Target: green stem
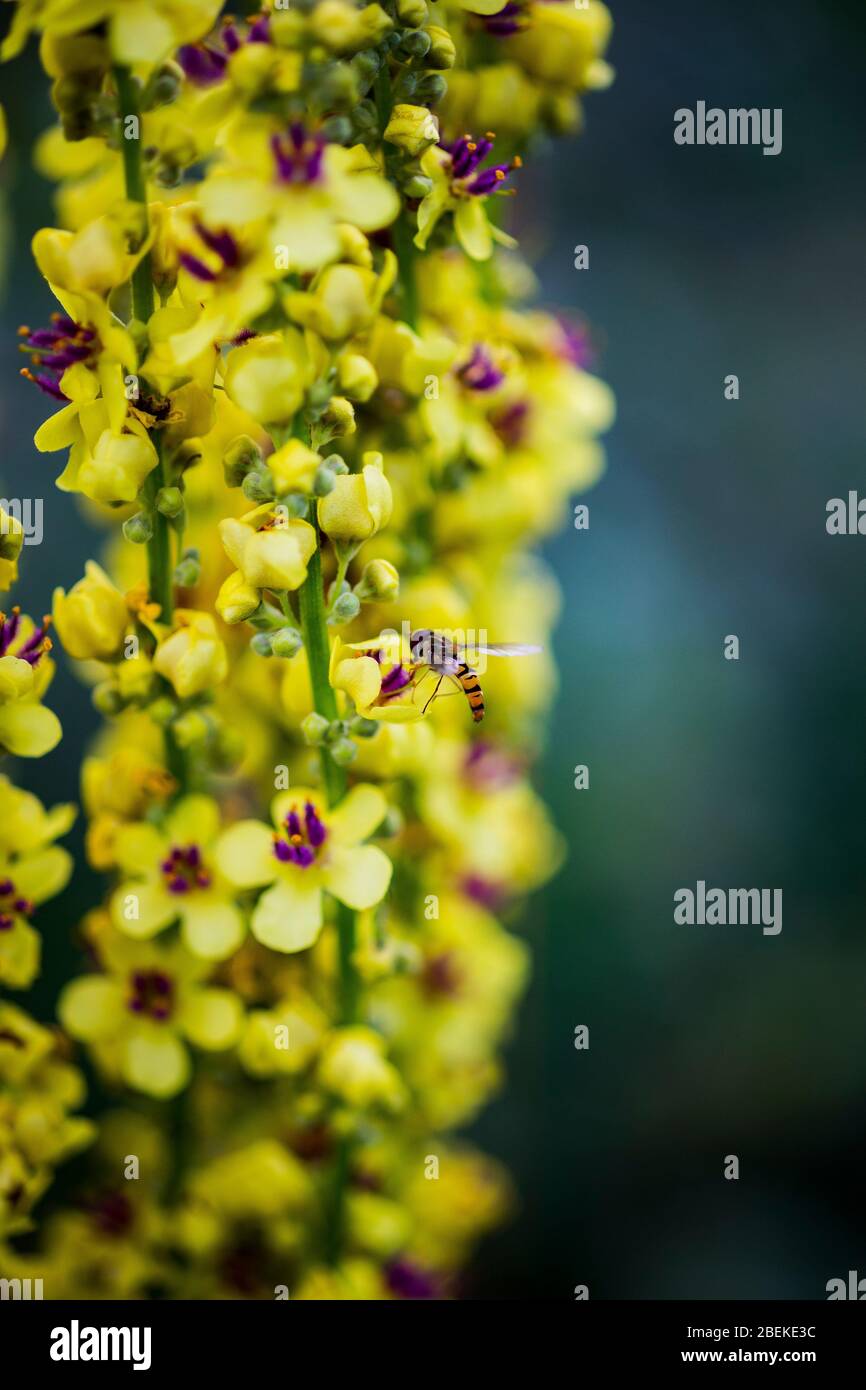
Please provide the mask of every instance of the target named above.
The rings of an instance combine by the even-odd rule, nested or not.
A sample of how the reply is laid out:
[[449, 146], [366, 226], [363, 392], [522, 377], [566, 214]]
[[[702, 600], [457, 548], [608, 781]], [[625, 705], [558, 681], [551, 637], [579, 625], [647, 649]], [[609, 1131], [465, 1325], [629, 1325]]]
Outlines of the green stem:
[[[393, 244], [398, 263], [404, 321], [416, 332], [418, 322], [418, 303], [415, 261], [415, 250], [412, 231], [405, 209], [402, 209], [392, 228]], [[380, 67], [375, 80], [374, 95], [380, 132], [383, 133], [390, 120], [393, 108], [393, 95], [390, 72], [386, 57]]]
[[[330, 722], [338, 717], [336, 696], [329, 679], [329, 650], [322, 573], [320, 539], [314, 511], [310, 518], [317, 531], [317, 546], [308, 565], [307, 577], [299, 592], [299, 608], [315, 710]], [[351, 909], [337, 901], [336, 920], [338, 943], [338, 1022], [344, 1026], [356, 1021], [358, 1011], [359, 981], [353, 960], [356, 942], [355, 915]], [[331, 1266], [338, 1262], [342, 1250], [345, 1215], [345, 1199], [350, 1170], [351, 1140], [344, 1137], [339, 1140], [326, 1198], [324, 1241], [326, 1259]], [[325, 745], [320, 748], [322, 775], [330, 807], [338, 804], [346, 793], [347, 781], [346, 770], [334, 762]]]
[[[151, 598], [160, 605], [162, 622], [170, 623], [173, 615], [173, 586], [169, 520], [157, 511], [155, 504], [157, 494], [166, 481], [165, 464], [156, 435], [152, 432], [151, 437], [158, 454], [158, 463], [145, 481], [143, 494], [152, 522], [153, 532], [147, 547], [149, 587]], [[128, 68], [118, 65], [113, 70], [118, 93], [121, 128], [121, 147], [127, 198], [141, 205], [144, 215], [143, 236], [148, 235], [148, 205], [141, 150], [141, 117], [138, 87]], [[132, 276], [132, 312], [135, 319], [147, 326], [155, 308], [155, 297], [150, 256], [146, 254], [137, 265]], [[134, 117], [134, 133], [126, 134], [129, 117]]]
[[[317, 529], [317, 546], [308, 565], [307, 577], [299, 592], [300, 617], [307, 656], [315, 711], [331, 722], [338, 718], [336, 696], [329, 679], [330, 656], [327, 632], [319, 539]], [[335, 806], [344, 797], [347, 787], [346, 770], [335, 763], [326, 746], [322, 745], [320, 752], [322, 775], [330, 807]]]

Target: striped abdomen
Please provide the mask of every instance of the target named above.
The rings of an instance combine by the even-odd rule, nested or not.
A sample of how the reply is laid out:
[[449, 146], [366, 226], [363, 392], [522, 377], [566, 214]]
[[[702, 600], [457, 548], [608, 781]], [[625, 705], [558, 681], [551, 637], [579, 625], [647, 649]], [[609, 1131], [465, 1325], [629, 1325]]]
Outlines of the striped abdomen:
[[476, 672], [465, 663], [460, 663], [454, 673], [468, 699], [474, 721], [479, 722], [484, 718], [485, 704], [481, 686]]

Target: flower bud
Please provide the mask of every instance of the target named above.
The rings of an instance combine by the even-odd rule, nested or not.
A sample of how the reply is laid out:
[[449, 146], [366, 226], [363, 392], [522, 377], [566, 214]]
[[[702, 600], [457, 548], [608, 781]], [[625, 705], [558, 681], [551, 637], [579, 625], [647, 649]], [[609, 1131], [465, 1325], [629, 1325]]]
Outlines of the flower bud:
[[340, 355], [337, 366], [339, 387], [350, 400], [363, 403], [370, 399], [378, 386], [378, 377], [374, 368], [367, 358], [359, 353], [344, 352]]
[[223, 460], [224, 475], [227, 486], [232, 487], [240, 486], [247, 473], [261, 466], [263, 459], [262, 453], [255, 441], [247, 435], [242, 435], [235, 439], [225, 454]]
[[329, 721], [323, 716], [314, 711], [308, 714], [301, 722], [300, 726], [302, 735], [306, 743], [311, 746], [318, 746], [322, 744], [329, 727]]
[[384, 133], [384, 139], [404, 150], [414, 158], [439, 140], [438, 123], [435, 116], [426, 106], [402, 103], [394, 106], [390, 119]]
[[176, 486], [162, 487], [157, 494], [156, 505], [159, 512], [169, 518], [174, 518], [182, 512], [184, 505], [184, 499], [181, 490]]
[[415, 90], [416, 101], [429, 105], [434, 105], [441, 101], [447, 91], [447, 82], [439, 73], [431, 72], [420, 79]]
[[381, 453], [368, 453], [363, 456], [364, 466], [361, 473], [344, 475], [337, 478], [333, 491], [318, 502], [318, 519], [321, 529], [332, 539], [359, 542], [370, 538], [390, 520], [393, 503], [390, 485], [384, 474]]
[[24, 543], [24, 528], [19, 519], [0, 508], [0, 590], [8, 589], [18, 579], [18, 559]]
[[227, 554], [243, 575], [248, 585], [255, 589], [292, 590], [299, 588], [306, 578], [307, 565], [316, 547], [316, 536], [314, 528], [301, 519], [288, 519], [278, 510], [264, 505], [242, 518], [224, 518], [219, 524], [220, 539]]
[[346, 737], [341, 737], [329, 746], [330, 755], [338, 766], [346, 767], [357, 757], [357, 747], [351, 739]]
[[395, 601], [399, 596], [400, 580], [398, 571], [389, 561], [378, 558], [371, 561], [364, 567], [361, 578], [355, 586], [353, 592], [362, 602], [367, 601], [390, 603]]
[[225, 646], [217, 635], [214, 619], [209, 613], [192, 610], [177, 609], [174, 616], [175, 630], [160, 642], [153, 659], [153, 665], [156, 671], [170, 682], [178, 696], [182, 699], [198, 694], [225, 679], [228, 669], [228, 662]]
[[202, 742], [211, 732], [210, 721], [198, 710], [187, 710], [172, 722], [171, 729], [176, 741], [181, 748], [187, 748], [197, 742]]
[[173, 576], [174, 583], [180, 587], [187, 588], [194, 587], [199, 581], [201, 573], [200, 555], [197, 548], [191, 547], [184, 552], [175, 568]]
[[349, 732], [356, 737], [365, 738], [371, 738], [377, 734], [380, 726], [377, 722], [360, 716], [357, 716], [349, 722]]
[[273, 633], [271, 637], [271, 650], [275, 656], [289, 659], [295, 656], [304, 644], [301, 634], [294, 628], [286, 626]]
[[125, 598], [95, 561], [86, 561], [85, 576], [75, 584], [67, 595], [62, 588], [55, 589], [53, 599], [53, 615], [55, 627], [63, 647], [75, 659], [109, 661], [118, 660], [129, 621], [129, 614]]
[[261, 336], [231, 350], [226, 361], [224, 380], [226, 392], [235, 405], [265, 425], [290, 422], [302, 402], [309, 365], [302, 335], [289, 329], [278, 335]]
[[261, 503], [275, 500], [276, 492], [273, 478], [268, 468], [260, 467], [249, 472], [245, 477], [242, 484], [243, 494], [251, 501], [255, 503]]
[[429, 14], [428, 6], [425, 0], [397, 0], [396, 10], [399, 21], [404, 25], [417, 28], [424, 24]]
[[267, 632], [256, 632], [250, 641], [250, 648], [255, 654], [265, 658], [269, 658], [273, 655], [271, 634]]
[[121, 693], [115, 685], [110, 682], [104, 682], [94, 687], [91, 696], [92, 703], [97, 712], [107, 717], [116, 716], [124, 707], [124, 701]]
[[269, 471], [276, 487], [277, 494], [281, 497], [289, 493], [309, 493], [312, 489], [315, 476], [321, 462], [320, 455], [298, 439], [291, 439], [268, 458], [267, 462]]
[[223, 583], [217, 595], [215, 606], [221, 618], [229, 625], [235, 625], [244, 621], [252, 615], [260, 605], [260, 594], [258, 589], [248, 584], [241, 571], [235, 571]]
[[437, 25], [429, 25], [426, 31], [431, 41], [431, 46], [427, 56], [427, 66], [437, 69], [450, 69], [456, 61], [456, 50], [453, 40], [447, 30]]
[[342, 624], [352, 621], [360, 611], [361, 602], [352, 591], [341, 594], [335, 601], [329, 620], [335, 624]]
[[422, 174], [418, 173], [411, 176], [403, 185], [403, 190], [408, 199], [423, 199], [432, 190], [433, 184], [432, 179]]
[[401, 60], [407, 61], [426, 57], [431, 47], [431, 41], [427, 32], [422, 29], [408, 29], [403, 33], [394, 54]]
[[324, 497], [333, 490], [336, 481], [335, 476], [330, 469], [323, 464], [317, 471], [314, 481], [313, 490], [315, 496], [320, 497]]
[[139, 512], [125, 521], [122, 526], [122, 530], [126, 539], [135, 544], [147, 544], [151, 538], [153, 533], [152, 523], [147, 513]]
[[341, 396], [333, 396], [321, 417], [321, 423], [327, 430], [331, 438], [345, 437], [354, 433], [356, 429], [354, 408], [349, 400]]

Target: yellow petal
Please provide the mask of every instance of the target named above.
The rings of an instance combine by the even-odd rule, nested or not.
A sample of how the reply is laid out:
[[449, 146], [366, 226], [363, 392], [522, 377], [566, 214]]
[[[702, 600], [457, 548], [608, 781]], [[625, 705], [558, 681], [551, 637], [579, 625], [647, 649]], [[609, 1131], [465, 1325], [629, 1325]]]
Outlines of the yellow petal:
[[493, 240], [487, 216], [481, 199], [471, 197], [460, 201], [454, 216], [455, 230], [458, 240], [466, 252], [472, 259], [482, 261], [489, 259], [493, 249]]
[[39, 704], [27, 701], [19, 701], [0, 706], [0, 748], [20, 757], [42, 757], [60, 742], [62, 735], [60, 722], [52, 711]]
[[270, 882], [277, 876], [278, 866], [273, 853], [272, 833], [262, 822], [246, 819], [231, 826], [217, 839], [213, 852], [213, 859], [221, 874], [238, 888], [254, 888]]
[[70, 879], [74, 863], [71, 855], [62, 847], [50, 846], [29, 856], [14, 865], [14, 882], [20, 894], [37, 904], [45, 901], [61, 892]]
[[376, 846], [345, 848], [336, 845], [330, 851], [324, 877], [326, 890], [346, 905], [356, 910], [364, 910], [378, 904], [387, 892], [392, 874], [391, 860]]
[[195, 844], [201, 848], [210, 844], [219, 831], [219, 809], [213, 798], [206, 795], [189, 795], [178, 801], [167, 817], [165, 824], [166, 834], [173, 845], [184, 846]]
[[178, 1023], [189, 1040], [199, 1047], [209, 1050], [222, 1050], [232, 1045], [238, 1039], [243, 1019], [243, 1010], [240, 1000], [230, 990], [215, 988], [201, 988], [193, 990], [179, 1012]]
[[380, 789], [369, 784], [359, 784], [352, 788], [336, 809], [329, 813], [329, 829], [333, 831], [333, 837], [342, 845], [347, 847], [356, 845], [370, 836], [382, 822], [387, 812], [387, 801]]
[[35, 447], [41, 452], [54, 452], [70, 446], [75, 440], [78, 434], [78, 424], [79, 408], [77, 404], [70, 403], [48, 418], [38, 429], [34, 437]]
[[214, 894], [193, 892], [188, 900], [184, 899], [181, 906], [182, 936], [185, 945], [197, 957], [207, 960], [224, 960], [235, 952], [245, 936], [244, 920], [238, 910], [231, 902], [222, 901]]
[[90, 1042], [104, 1040], [117, 1034], [122, 1028], [127, 1017], [120, 983], [116, 980], [94, 975], [82, 977], [65, 986], [58, 1003], [58, 1016], [64, 1029], [75, 1038]]
[[112, 922], [119, 931], [136, 940], [150, 939], [179, 915], [180, 901], [169, 893], [161, 881], [151, 880], [125, 882], [113, 893], [110, 904]]
[[289, 953], [307, 949], [317, 940], [322, 927], [322, 902], [320, 878], [313, 870], [293, 868], [291, 874], [286, 873], [262, 895], [253, 914], [251, 928], [256, 939], [272, 950]]
[[176, 1095], [188, 1082], [191, 1070], [189, 1055], [185, 1046], [175, 1034], [156, 1024], [152, 1027], [144, 1025], [127, 1038], [122, 1054], [121, 1067], [124, 1079], [131, 1086], [147, 1094], [163, 1099]]

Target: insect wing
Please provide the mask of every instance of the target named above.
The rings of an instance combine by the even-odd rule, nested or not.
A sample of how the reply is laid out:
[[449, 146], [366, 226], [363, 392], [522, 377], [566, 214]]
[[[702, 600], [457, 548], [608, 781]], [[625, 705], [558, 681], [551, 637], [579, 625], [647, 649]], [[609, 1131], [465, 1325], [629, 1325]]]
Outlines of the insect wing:
[[460, 649], [463, 656], [467, 653], [507, 657], [520, 657], [540, 653], [543, 649], [540, 645], [517, 643], [476, 643]]

